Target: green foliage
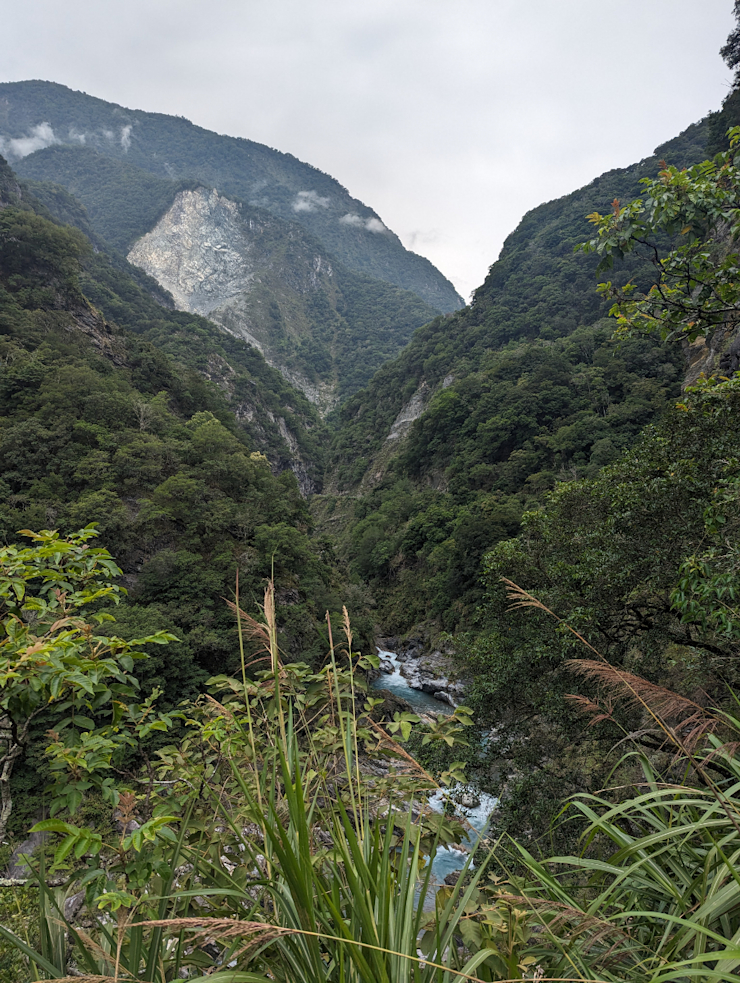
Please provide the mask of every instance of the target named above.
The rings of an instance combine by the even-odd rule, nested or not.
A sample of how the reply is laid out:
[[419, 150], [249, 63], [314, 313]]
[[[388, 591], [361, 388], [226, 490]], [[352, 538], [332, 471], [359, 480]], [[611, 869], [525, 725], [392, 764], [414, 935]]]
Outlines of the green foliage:
[[[587, 253], [595, 252], [602, 257], [598, 271], [611, 268], [615, 257], [623, 258], [640, 246], [648, 251], [658, 279], [643, 296], [635, 295], [637, 284], [630, 282], [620, 289], [609, 282], [600, 284], [600, 291], [615, 301], [610, 313], [618, 317], [618, 331], [660, 332], [662, 338], [685, 338], [692, 343], [697, 337], [709, 335], [735, 317], [740, 297], [736, 281], [738, 254], [733, 248], [740, 233], [738, 221], [740, 172], [735, 162], [740, 136], [740, 126], [729, 131], [730, 149], [710, 160], [683, 170], [665, 164], [657, 179], [642, 179], [646, 196], [623, 206], [615, 198], [610, 215], [592, 214], [589, 218], [596, 227], [596, 237], [578, 247]], [[668, 251], [662, 251], [653, 238], [661, 232], [680, 237], [682, 244]]]
[[[606, 778], [611, 746], [620, 736], [608, 714], [592, 732], [584, 734], [580, 715], [561, 698], [569, 692], [595, 699], [594, 684], [573, 679], [565, 661], [579, 654], [577, 640], [563, 628], [553, 635], [549, 619], [525, 610], [511, 611], [501, 577], [528, 587], [542, 603], [615, 664], [659, 684], [669, 682], [685, 695], [701, 690], [719, 703], [726, 685], [738, 686], [734, 652], [738, 628], [737, 495], [737, 457], [740, 385], [736, 379], [719, 384], [707, 384], [690, 392], [659, 426], [648, 428], [633, 450], [594, 479], [563, 484], [547, 499], [542, 509], [525, 514], [521, 538], [499, 544], [484, 561], [489, 590], [478, 633], [470, 635], [467, 653], [476, 681], [469, 699], [481, 724], [496, 726], [496, 736], [487, 748], [491, 758], [504, 754], [517, 777], [508, 783], [504, 817], [512, 830], [532, 829], [531, 808], [540, 814], [534, 830], [543, 831], [565, 788], [581, 789], [589, 770]], [[649, 749], [656, 742], [648, 727], [642, 739]], [[637, 719], [625, 725], [639, 731]]]
[[[67, 883], [85, 887], [88, 913], [96, 915], [83, 929], [63, 912], [64, 890], [51, 891], [40, 865], [38, 931], [28, 914], [0, 927], [1, 944], [22, 980], [27, 959], [36, 976], [69, 980], [70, 956], [77, 970], [95, 979], [174, 981], [204, 973], [219, 983], [300, 980], [345, 983], [542, 979], [662, 982], [688, 978], [715, 983], [733, 978], [740, 960], [737, 943], [740, 769], [736, 741], [740, 721], [730, 714], [717, 713], [599, 662], [613, 693], [631, 691], [674, 747], [667, 756], [669, 774], [661, 776], [644, 755], [628, 754], [638, 771], [619, 797], [586, 794], [575, 797], [568, 810], [582, 820], [581, 852], [540, 860], [513, 841], [465, 865], [456, 887], [433, 885], [430, 864], [441, 844], [460, 843], [461, 825], [449, 816], [412, 816], [415, 804], [434, 783], [371, 716], [371, 700], [360, 710], [366, 661], [353, 651], [351, 628], [344, 614], [345, 651], [330, 650], [326, 667], [318, 674], [301, 664], [282, 665], [276, 643], [273, 588], [265, 594], [265, 621], [238, 612], [243, 679], [217, 678], [210, 682], [220, 697], [189, 706], [189, 736], [160, 753], [156, 788], [120, 796], [117, 834], [104, 834], [60, 820], [46, 820], [36, 827], [57, 837], [53, 869], [64, 870], [73, 855], [79, 864]], [[374, 760], [403, 758], [400, 770], [380, 779], [361, 762], [360, 747]], [[250, 640], [269, 665], [248, 680], [246, 670]], [[504, 878], [487, 872], [492, 858], [503, 868], [517, 866]]]
[[[509, 239], [470, 307], [450, 317], [438, 318], [416, 332], [402, 355], [382, 367], [367, 389], [350, 397], [335, 415], [336, 430], [328, 460], [327, 498], [313, 505], [320, 526], [338, 536], [340, 557], [371, 586], [385, 630], [398, 634], [429, 618], [447, 631], [468, 625], [482, 599], [480, 561], [487, 549], [516, 532], [520, 516], [559, 482], [594, 475], [630, 447], [643, 427], [657, 418], [679, 391], [683, 355], [663, 349], [654, 339], [612, 341], [605, 302], [592, 290], [597, 257], [572, 252], [588, 231], [585, 213], [616, 197], [635, 194], [657, 157], [634, 167], [604, 174], [588, 187], [529, 212]], [[701, 159], [706, 139], [706, 126], [697, 125], [657, 151], [682, 166]], [[649, 261], [632, 253], [619, 275], [620, 283], [631, 279], [648, 289], [653, 277]], [[422, 416], [392, 431], [397, 417], [417, 403]], [[338, 506], [345, 494], [357, 500]]]
[[[86, 296], [114, 323], [140, 336], [168, 357], [170, 370], [160, 388], [173, 386], [173, 379], [190, 398], [190, 405], [206, 406], [224, 419], [239, 413], [239, 426], [267, 456], [276, 469], [284, 470], [294, 462], [278, 423], [280, 417], [295, 440], [309, 480], [313, 484], [320, 484], [323, 459], [322, 440], [323, 428], [316, 412], [304, 395], [289, 385], [281, 374], [270, 367], [254, 347], [225, 333], [203, 317], [162, 308], [162, 291], [154, 281], [122, 259], [98, 253], [86, 259], [81, 281]], [[195, 373], [214, 383], [209, 388]]]
[[[372, 705], [363, 706], [364, 672], [378, 662], [353, 651], [353, 638], [346, 610], [343, 615], [344, 651], [330, 649], [325, 666], [317, 673], [305, 664], [281, 664], [278, 648], [273, 585], [269, 586], [264, 603], [265, 621], [251, 618], [233, 606], [239, 617], [242, 678], [216, 677], [209, 682], [218, 697], [187, 706], [188, 732], [178, 744], [163, 748], [149, 772], [146, 794], [121, 793], [116, 814], [119, 828], [102, 833], [61, 819], [43, 820], [34, 829], [57, 837], [51, 872], [68, 871], [74, 857], [70, 880], [85, 889], [88, 910], [114, 916], [96, 920], [83, 936], [45, 884], [45, 868], [39, 868], [41, 946], [38, 951], [7, 928], [0, 927], [0, 937], [55, 979], [67, 974], [69, 953], [44, 943], [50, 924], [59, 921], [66, 929], [76, 966], [89, 974], [163, 982], [226, 964], [237, 972], [212, 973], [213, 979], [429, 980], [438, 978], [435, 965], [474, 968], [482, 959], [461, 954], [451, 942], [484, 870], [480, 867], [465, 890], [456, 891], [435, 927], [422, 902], [432, 888], [430, 862], [440, 844], [459, 843], [464, 828], [453, 818], [427, 814], [414, 824], [410, 815], [414, 802], [435, 784], [371, 716]], [[391, 764], [400, 757], [399, 771], [379, 779], [365, 769], [367, 758]], [[216, 946], [192, 945], [197, 924], [216, 934]], [[245, 671], [261, 655], [269, 664], [248, 679]], [[420, 932], [425, 931], [425, 963], [416, 952]], [[454, 745], [459, 723], [445, 730], [445, 741]], [[384, 817], [375, 811], [380, 796], [388, 796]]]
[[[33, 949], [39, 949], [38, 928], [38, 892], [33, 885], [25, 886], [16, 885], [12, 887], [0, 887], [0, 924], [27, 943]], [[17, 947], [4, 938], [0, 938], [0, 983], [31, 983], [39, 974], [33, 973], [24, 955]]]
[[[657, 150], [655, 156], [629, 168], [607, 172], [586, 187], [530, 211], [506, 241], [484, 284], [476, 291], [472, 305], [451, 317], [437, 318], [415, 333], [411, 342], [399, 357], [383, 366], [366, 392], [355, 394], [339, 411], [337, 421], [341, 428], [334, 445], [331, 463], [332, 471], [361, 456], [370, 460], [383, 444], [399, 411], [424, 382], [434, 391], [450, 374], [457, 381], [478, 368], [480, 361], [512, 341], [541, 338], [551, 340], [568, 335], [579, 327], [596, 325], [608, 312], [608, 306], [593, 290], [597, 258], [572, 251], [589, 233], [587, 214], [602, 208], [616, 197], [624, 200], [638, 194], [640, 178], [652, 174], [661, 155], [680, 167], [696, 163], [705, 157], [706, 125], [697, 124]], [[623, 269], [624, 282], [634, 276], [648, 287], [652, 281], [651, 263], [633, 254]], [[346, 487], [349, 479], [338, 470], [339, 487]]]
[[89, 248], [88, 242], [76, 230], [52, 225], [44, 219], [30, 212], [7, 206], [0, 213], [0, 317], [12, 303], [23, 309], [55, 310], [74, 304], [84, 303], [78, 285], [79, 259]]
[[381, 605], [388, 631], [402, 631], [432, 616], [448, 631], [467, 620], [481, 600], [480, 559], [491, 546], [517, 532], [521, 514], [559, 482], [595, 475], [633, 443], [639, 433], [679, 392], [681, 353], [667, 352], [652, 340], [611, 341], [608, 325], [602, 322], [593, 328], [581, 328], [558, 341], [512, 344], [481, 359], [478, 368], [434, 393], [389, 466], [386, 477], [357, 501], [341, 547], [354, 572], [368, 582]]
[[[578, 817], [583, 828], [579, 853], [538, 861], [522, 846], [513, 842], [508, 855], [523, 868], [523, 876], [511, 877], [508, 893], [533, 931], [529, 952], [557, 978], [559, 958], [584, 979], [671, 981], [677, 979], [732, 980], [740, 960], [737, 942], [738, 882], [736, 871], [739, 835], [737, 734], [739, 722], [735, 715], [714, 712], [635, 676], [628, 676], [600, 660], [599, 671], [611, 694], [641, 705], [665, 740], [662, 772], [645, 754], [632, 750], [619, 763], [632, 772], [627, 783], [603, 793], [577, 795], [566, 807], [571, 819]], [[633, 733], [626, 736], [624, 744], [640, 736]]]
[[[259, 596], [272, 567], [273, 546], [264, 535], [255, 543], [257, 527], [290, 527], [294, 559], [289, 590], [281, 595], [279, 618], [286, 648], [315, 658], [320, 646], [319, 622], [338, 602], [331, 555], [320, 545], [309, 545], [310, 518], [291, 472], [276, 472], [295, 462], [280, 430], [283, 423], [296, 438], [307, 483], [317, 478], [321, 429], [314, 411], [253, 348], [225, 335], [205, 320], [165, 310], [125, 270], [125, 264], [97, 253], [83, 257], [83, 237], [34, 212], [34, 201], [18, 189], [17, 204], [3, 208], [0, 217], [10, 236], [0, 273], [0, 490], [0, 540], [14, 544], [18, 529], [54, 527], [67, 534], [95, 521], [104, 543], [120, 557], [129, 596], [117, 610], [121, 637], [130, 640], [149, 635], [164, 623], [176, 638], [166, 659], [155, 650], [141, 677], [145, 695], [161, 689], [165, 708], [194, 693], [210, 673], [233, 669], [234, 628], [223, 607], [239, 568], [245, 595]], [[12, 782], [17, 794], [14, 824], [28, 824], [39, 804], [39, 790], [49, 778], [43, 731], [32, 719], [24, 758], [14, 769]], [[133, 335], [102, 319], [86, 298], [107, 306], [138, 333]], [[244, 423], [239, 425], [231, 407], [238, 408]], [[90, 266], [82, 273], [80, 258]]]
[[[35, 545], [20, 549], [11, 545], [0, 549], [0, 613], [3, 634], [0, 643], [0, 707], [4, 720], [0, 824], [0, 840], [4, 837], [12, 807], [10, 779], [14, 767], [26, 748], [32, 723], [41, 715], [49, 731], [47, 752], [52, 759], [54, 812], [62, 808], [75, 813], [86, 791], [95, 786], [113, 804], [117, 799], [109, 773], [115, 754], [125, 744], [136, 745], [130, 729], [142, 740], [153, 729], [169, 729], [173, 720], [154, 713], [152, 697], [142, 705], [127, 705], [140, 686], [133, 672], [134, 660], [145, 658], [143, 647], [177, 640], [163, 631], [130, 642], [99, 634], [101, 623], [114, 620], [110, 614], [92, 614], [93, 626], [84, 619], [88, 607], [119, 598], [124, 591], [111, 580], [121, 574], [107, 550], [91, 548], [88, 542], [96, 533], [90, 526], [64, 541], [56, 532], [26, 533]], [[105, 726], [95, 723], [103, 717], [111, 718]]]
[[[84, 206], [86, 217], [94, 230], [117, 250], [126, 253], [136, 239], [150, 230], [169, 207], [178, 191], [191, 186], [193, 182], [180, 182], [153, 175], [123, 160], [117, 160], [86, 147], [53, 146], [49, 148], [41, 167], [30, 162], [23, 167], [24, 176], [50, 180], [62, 185]], [[54, 212], [58, 199], [52, 200], [47, 199], [44, 203]], [[33, 191], [42, 190], [42, 200], [47, 196], [38, 185]]]

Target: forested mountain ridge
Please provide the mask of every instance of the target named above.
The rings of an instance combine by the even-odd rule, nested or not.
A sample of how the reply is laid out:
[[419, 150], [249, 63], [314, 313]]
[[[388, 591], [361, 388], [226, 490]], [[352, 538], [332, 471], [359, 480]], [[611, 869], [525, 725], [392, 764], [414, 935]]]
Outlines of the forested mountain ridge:
[[[590, 229], [586, 216], [599, 208], [605, 209], [614, 198], [626, 198], [640, 191], [639, 179], [654, 173], [663, 155], [681, 167], [704, 158], [708, 127], [704, 120], [655, 150], [655, 155], [630, 167], [606, 172], [584, 188], [529, 211], [506, 241], [482, 286], [475, 291], [471, 304], [451, 317], [438, 318], [418, 331], [402, 354], [381, 369], [366, 393], [358, 394], [339, 411], [339, 435], [336, 447], [337, 461], [349, 449], [366, 457], [383, 444], [399, 411], [423, 382], [433, 389], [451, 373], [466, 374], [482, 356], [513, 341], [538, 339], [549, 340], [566, 335], [577, 327], [592, 324], [606, 316], [609, 305], [595, 291], [597, 258], [573, 253], [573, 247], [588, 237]], [[647, 265], [635, 258], [619, 274], [626, 280], [639, 270], [649, 278]], [[337, 471], [339, 487], [350, 487], [358, 479]]]
[[[657, 149], [655, 155], [631, 167], [608, 172], [580, 190], [530, 211], [510, 237], [469, 307], [448, 317], [439, 317], [417, 331], [405, 350], [381, 369], [366, 390], [354, 395], [339, 410], [323, 495], [312, 506], [322, 528], [338, 535], [341, 553], [355, 573], [369, 583], [377, 598], [386, 631], [400, 633], [425, 620], [452, 631], [468, 622], [481, 598], [480, 560], [497, 541], [515, 535], [521, 515], [561, 480], [592, 476], [630, 447], [643, 427], [658, 417], [678, 394], [685, 371], [683, 352], [652, 337], [615, 342], [607, 315], [609, 303], [595, 292], [597, 257], [574, 252], [574, 247], [589, 237], [588, 213], [608, 210], [614, 198], [626, 200], [640, 193], [639, 179], [655, 174], [662, 157], [683, 168], [704, 158], [709, 133], [706, 119]], [[612, 275], [619, 284], [633, 278], [643, 289], [652, 282], [653, 270], [645, 258], [633, 253]]]
[[[428, 260], [406, 250], [373, 210], [351, 196], [335, 179], [298, 159], [249, 140], [221, 136], [194, 125], [184, 118], [127, 109], [50, 82], [29, 81], [0, 84], [0, 148], [13, 161], [35, 150], [43, 161], [45, 151], [38, 148], [62, 144], [71, 148], [92, 148], [102, 155], [132, 164], [159, 179], [198, 182], [290, 221], [304, 226], [346, 267], [412, 291], [437, 310], [451, 311], [463, 304], [453, 287]], [[43, 176], [54, 181], [52, 172]]]
[[[254, 605], [273, 570], [279, 582], [278, 617], [284, 649], [309, 658], [321, 648], [319, 624], [325, 610], [342, 605], [330, 546], [309, 539], [311, 519], [294, 474], [286, 466], [305, 456], [304, 481], [320, 480], [322, 425], [305, 397], [290, 388], [253, 347], [225, 335], [202, 317], [167, 310], [150, 297], [143, 273], [138, 284], [127, 274], [125, 260], [95, 252], [82, 232], [54, 221], [0, 159], [0, 538], [14, 543], [20, 529], [62, 528], [68, 532], [96, 522], [102, 543], [116, 553], [130, 596], [116, 612], [120, 636], [137, 637], [165, 624], [176, 637], [165, 658], [153, 658], [144, 688], [161, 687], [167, 705], [197, 691], [206, 676], [235, 668], [235, 630], [224, 599], [232, 595], [238, 569], [243, 603]], [[39, 780], [31, 763], [13, 781], [34, 788]], [[294, 445], [293, 459], [284, 438], [284, 432]]]
[[[559, 853], [583, 848], [578, 822], [560, 822], [566, 796], [585, 796], [596, 787], [627, 788], [658, 771], [681, 783], [666, 752], [664, 715], [677, 720], [718, 706], [734, 714], [740, 625], [738, 568], [738, 402], [740, 359], [737, 288], [739, 175], [740, 103], [737, 86], [720, 110], [632, 167], [609, 172], [579, 191], [531, 211], [511, 236], [469, 308], [420, 328], [405, 351], [341, 408], [324, 493], [312, 502], [320, 528], [336, 536], [340, 557], [372, 590], [385, 631], [456, 653], [458, 670], [471, 682], [464, 698], [474, 709], [482, 745], [473, 744], [467, 763], [501, 802], [491, 821], [495, 830]], [[426, 763], [441, 768], [453, 755], [431, 754]], [[613, 256], [614, 266], [597, 277], [597, 263]], [[609, 278], [616, 290], [598, 293], [596, 283]], [[619, 315], [632, 321], [605, 317], [616, 298]], [[740, 30], [734, 37], [740, 66]], [[619, 291], [630, 280], [636, 293]]]
[[112, 157], [90, 146], [56, 144], [18, 160], [17, 166], [34, 184], [34, 191], [61, 220], [75, 222], [77, 218], [45, 184], [63, 185], [86, 209], [86, 222], [102, 240], [143, 267], [174, 295], [178, 309], [208, 315], [227, 331], [256, 345], [268, 361], [324, 411], [367, 383], [380, 365], [399, 351], [414, 331], [440, 311], [410, 292], [381, 279], [345, 267], [308, 229], [267, 209], [220, 194], [197, 180], [179, 180], [150, 173], [128, 160]]

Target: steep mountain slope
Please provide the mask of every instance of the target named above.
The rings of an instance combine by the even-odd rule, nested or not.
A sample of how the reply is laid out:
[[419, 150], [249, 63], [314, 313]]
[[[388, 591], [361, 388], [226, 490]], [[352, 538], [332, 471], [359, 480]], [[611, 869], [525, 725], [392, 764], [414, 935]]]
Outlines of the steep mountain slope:
[[[322, 528], [335, 530], [344, 556], [357, 576], [367, 581], [378, 599], [385, 630], [398, 633], [427, 618], [450, 630], [468, 622], [481, 598], [480, 557], [499, 540], [516, 534], [520, 515], [560, 479], [592, 475], [619, 455], [679, 392], [684, 369], [683, 354], [649, 338], [615, 344], [606, 315], [608, 306], [596, 292], [595, 257], [572, 252], [589, 234], [588, 214], [640, 193], [639, 179], [656, 171], [661, 157], [682, 166], [704, 159], [707, 136], [706, 120], [658, 149], [655, 156], [631, 167], [606, 173], [581, 190], [529, 212], [507, 242], [470, 306], [457, 314], [438, 318], [418, 331], [402, 354], [380, 370], [367, 390], [353, 395], [339, 411], [325, 490], [331, 493], [313, 503]], [[652, 282], [650, 263], [635, 254], [612, 278], [620, 283], [632, 278], [643, 287]]]
[[[328, 545], [310, 539], [311, 520], [294, 475], [275, 460], [281, 456], [309, 482], [316, 476], [322, 425], [303, 395], [291, 389], [254, 348], [225, 334], [201, 317], [166, 310], [149, 295], [144, 274], [137, 283], [127, 274], [125, 260], [95, 252], [79, 230], [54, 222], [0, 158], [0, 541], [13, 542], [21, 529], [58, 529], [65, 535], [93, 522], [123, 570], [128, 598], [113, 611], [116, 635], [137, 639], [163, 627], [177, 638], [164, 651], [156, 647], [139, 678], [145, 693], [159, 687], [165, 707], [197, 694], [210, 674], [238, 672], [239, 650], [233, 618], [224, 600], [233, 596], [237, 572], [242, 607], [253, 610], [262, 598], [266, 578], [275, 575], [281, 649], [290, 657], [317, 661], [324, 653], [321, 626], [325, 610], [337, 612], [353, 599], [341, 587]], [[16, 829], [27, 830], [39, 802], [34, 792], [50, 780], [41, 731], [35, 729], [29, 753], [12, 774]], [[367, 639], [369, 623], [355, 597], [353, 627]], [[134, 329], [129, 332], [113, 322], [113, 317]]]
[[[196, 126], [183, 118], [130, 110], [50, 82], [32, 81], [0, 84], [0, 150], [14, 163], [43, 148], [58, 145], [93, 148], [101, 155], [128, 162], [161, 179], [197, 181], [255, 207], [263, 208], [281, 218], [302, 225], [348, 268], [412, 291], [437, 310], [452, 311], [463, 303], [452, 286], [429, 261], [407, 250], [372, 209], [352, 197], [335, 179], [293, 157], [249, 140], [221, 136]], [[57, 181], [51, 165], [49, 171], [32, 176]]]
[[34, 179], [34, 190], [54, 212], [59, 197], [49, 198], [43, 187], [50, 174], [85, 205], [88, 223], [103, 240], [124, 251], [174, 295], [177, 308], [209, 315], [226, 330], [256, 345], [290, 382], [298, 386], [323, 412], [368, 382], [378, 367], [400, 350], [415, 330], [439, 312], [411, 292], [349, 269], [332, 257], [316, 238], [295, 222], [287, 222], [264, 209], [243, 204], [196, 183], [156, 177], [128, 162], [104, 156], [91, 148], [52, 146], [20, 161], [24, 175]]
[[[316, 611], [339, 604], [329, 553], [309, 542], [310, 516], [292, 472], [278, 469], [261, 451], [283, 442], [283, 433], [303, 452], [316, 448], [309, 427], [321, 428], [310, 406], [252, 348], [233, 338], [229, 347], [217, 347], [224, 335], [202, 318], [165, 311], [108, 258], [95, 254], [80, 231], [51, 221], [0, 158], [0, 538], [12, 541], [18, 529], [55, 527], [67, 532], [97, 521], [103, 542], [123, 566], [130, 601], [117, 613], [120, 633], [144, 634], [149, 623], [168, 626], [180, 639], [164, 660], [154, 660], [152, 683], [164, 685], [169, 701], [191, 692], [207, 674], [235, 667], [233, 623], [223, 600], [232, 592], [235, 572], [239, 569], [243, 604], [252, 605], [261, 595], [265, 578], [275, 569], [285, 650], [309, 658], [318, 641]], [[136, 333], [122, 329], [89, 302], [92, 295], [127, 320]], [[169, 354], [151, 342], [163, 334]]]
[[184, 372], [197, 372], [217, 385], [239, 421], [259, 449], [267, 454], [276, 473], [288, 468], [294, 471], [303, 494], [308, 495], [320, 487], [324, 456], [323, 431], [318, 415], [306, 398], [265, 362], [255, 347], [222, 332], [211, 322], [198, 315], [176, 311], [172, 297], [158, 283], [111, 248], [92, 228], [85, 208], [62, 187], [46, 183], [20, 183], [37, 210], [48, 218], [74, 225], [88, 237], [94, 248], [80, 258], [81, 270], [79, 278], [86, 296], [113, 322], [151, 340], [159, 350], [167, 353]]
[[179, 192], [172, 205], [150, 232], [137, 241], [127, 256], [130, 262], [144, 270], [173, 295], [177, 308], [205, 315], [229, 332], [256, 346], [274, 366], [323, 410], [368, 382], [374, 372], [406, 342], [414, 330], [436, 313], [413, 294], [347, 270], [333, 260], [310, 236], [285, 229], [284, 224], [263, 210], [248, 208], [203, 187]]

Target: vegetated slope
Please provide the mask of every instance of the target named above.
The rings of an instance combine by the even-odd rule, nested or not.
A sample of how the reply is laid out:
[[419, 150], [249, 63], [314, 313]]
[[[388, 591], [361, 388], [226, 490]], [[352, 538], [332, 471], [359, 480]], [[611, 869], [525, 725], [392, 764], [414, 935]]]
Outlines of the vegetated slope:
[[[171, 629], [181, 640], [154, 662], [154, 681], [165, 686], [168, 701], [192, 691], [207, 674], [235, 668], [235, 631], [223, 599], [232, 594], [236, 569], [240, 574], [243, 605], [254, 605], [274, 564], [285, 650], [308, 658], [320, 648], [315, 611], [338, 605], [329, 553], [309, 541], [310, 517], [291, 470], [275, 474], [261, 448], [269, 447], [274, 436], [259, 423], [279, 414], [309, 448], [313, 439], [299, 421], [321, 425], [302, 396], [288, 387], [254, 350], [233, 338], [219, 350], [224, 335], [202, 318], [165, 311], [122, 271], [102, 255], [94, 256], [81, 232], [46, 219], [3, 162], [0, 171], [0, 488], [0, 535], [8, 541], [22, 528], [58, 528], [66, 532], [97, 521], [103, 542], [121, 563], [130, 592], [128, 605], [119, 613], [120, 631], [146, 634], [149, 624]], [[110, 312], [106, 319], [88, 302], [91, 297]], [[111, 323], [115, 313], [134, 330]]]
[[[612, 771], [628, 750], [638, 748], [659, 764], [673, 759], [656, 724], [627, 693], [617, 698], [604, 662], [597, 663], [605, 675], [583, 673], [568, 659], [596, 659], [594, 654], [542, 612], [528, 607], [513, 611], [502, 576], [523, 586], [566, 623], [574, 628], [619, 672], [634, 673], [654, 686], [641, 688], [641, 695], [658, 706], [661, 685], [695, 702], [689, 711], [726, 705], [732, 715], [738, 683], [737, 645], [739, 633], [737, 539], [740, 528], [738, 446], [740, 439], [740, 377], [720, 385], [705, 384], [690, 393], [657, 424], [646, 428], [632, 450], [592, 479], [561, 483], [538, 510], [528, 513], [521, 537], [499, 544], [485, 559], [486, 601], [475, 629], [463, 646], [473, 684], [467, 696], [481, 728], [490, 734], [485, 760], [476, 762], [490, 779], [494, 760], [502, 802], [496, 819], [499, 828], [524, 839], [544, 834], [568, 794], [606, 786], [617, 788], [635, 779], [631, 756], [616, 773]], [[554, 835], [568, 839], [567, 825]], [[688, 736], [690, 725], [676, 731]]]
[[24, 175], [33, 179], [34, 190], [53, 212], [59, 201], [42, 190], [49, 175], [85, 204], [88, 222], [103, 239], [126, 253], [173, 294], [177, 308], [207, 315], [227, 330], [257, 346], [281, 373], [324, 411], [367, 383], [377, 369], [404, 346], [415, 329], [439, 313], [413, 293], [349, 269], [332, 257], [316, 238], [295, 222], [287, 222], [266, 210], [237, 202], [197, 184], [156, 177], [129, 163], [104, 156], [91, 148], [52, 146], [20, 161]]
[[61, 185], [84, 205], [90, 225], [105, 241], [124, 255], [138, 238], [150, 230], [169, 207], [179, 190], [198, 186], [199, 181], [178, 181], [165, 176], [157, 176], [127, 161], [109, 157], [91, 147], [54, 145], [11, 163], [22, 178]]
[[[293, 157], [249, 140], [221, 136], [197, 126], [183, 118], [127, 109], [47, 81], [0, 83], [0, 150], [13, 162], [35, 150], [60, 143], [72, 147], [90, 147], [108, 157], [126, 161], [161, 179], [196, 181], [307, 228], [346, 267], [412, 291], [437, 310], [450, 311], [459, 308], [463, 302], [447, 279], [426, 259], [405, 249], [372, 209], [352, 197], [335, 179]], [[160, 185], [153, 183], [148, 191], [156, 198]], [[45, 173], [42, 178], [55, 181], [54, 173]], [[92, 215], [98, 207], [86, 202]], [[101, 202], [102, 211], [111, 207]]]
[[[455, 315], [438, 318], [418, 331], [402, 354], [380, 370], [368, 388], [354, 396], [339, 410], [326, 487], [333, 493], [316, 502], [315, 511], [325, 529], [337, 529], [344, 556], [356, 575], [366, 580], [377, 596], [386, 630], [399, 633], [426, 617], [452, 630], [470, 615], [481, 598], [480, 558], [494, 543], [515, 533], [522, 510], [562, 479], [592, 474], [617, 457], [679, 392], [683, 368], [681, 353], [650, 339], [613, 342], [606, 304], [595, 291], [597, 259], [572, 250], [590, 234], [586, 214], [608, 209], [613, 199], [636, 196], [642, 176], [655, 173], [662, 156], [682, 166], [703, 159], [707, 128], [701, 122], [657, 150], [655, 156], [629, 168], [609, 172], [579, 191], [531, 211], [510, 237], [471, 305]], [[623, 282], [632, 277], [644, 287], [651, 282], [651, 265], [635, 255], [613, 277]]]
[[267, 454], [276, 473], [289, 467], [296, 474], [303, 494], [307, 495], [320, 487], [324, 453], [323, 429], [317, 414], [306, 398], [269, 365], [254, 347], [228, 335], [197, 314], [175, 311], [172, 297], [158, 283], [111, 248], [91, 227], [85, 208], [62, 187], [46, 183], [21, 183], [45, 215], [74, 225], [87, 235], [95, 248], [81, 258], [82, 270], [80, 276], [87, 297], [112, 321], [152, 340], [160, 350], [166, 351], [184, 371], [195, 370], [216, 383], [239, 421], [261, 451]]

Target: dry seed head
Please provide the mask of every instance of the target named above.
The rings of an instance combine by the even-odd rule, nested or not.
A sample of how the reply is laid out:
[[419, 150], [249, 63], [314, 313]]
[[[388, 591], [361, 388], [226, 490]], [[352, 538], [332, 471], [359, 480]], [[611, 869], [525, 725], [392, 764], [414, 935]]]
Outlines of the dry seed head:
[[531, 607], [542, 611], [559, 620], [556, 615], [539, 600], [512, 581], [502, 576], [501, 581], [507, 585], [507, 599], [511, 602], [507, 610], [511, 611], [520, 608]]
[[[607, 688], [613, 696], [629, 706], [641, 706], [648, 710], [655, 718], [671, 727], [680, 737], [681, 744], [685, 750], [692, 752], [703, 738], [716, 730], [720, 722], [719, 718], [696, 702], [634, 674], [617, 668], [606, 662], [586, 659], [567, 660], [565, 666], [576, 674], [599, 683]], [[593, 712], [584, 698], [568, 697], [577, 701], [586, 712]], [[593, 708], [601, 712], [599, 704], [592, 704]]]

